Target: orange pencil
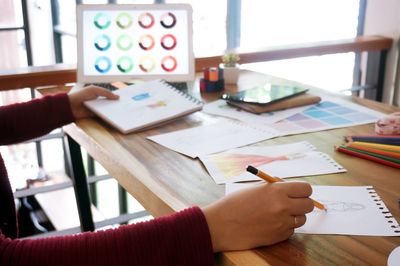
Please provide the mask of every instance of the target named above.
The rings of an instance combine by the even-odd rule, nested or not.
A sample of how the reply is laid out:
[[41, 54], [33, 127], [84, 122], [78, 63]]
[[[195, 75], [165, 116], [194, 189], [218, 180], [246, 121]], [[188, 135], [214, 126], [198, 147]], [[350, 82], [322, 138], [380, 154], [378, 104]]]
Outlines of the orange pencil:
[[367, 147], [379, 149], [396, 152], [400, 152], [400, 146], [394, 145], [381, 144], [373, 143], [363, 142], [359, 141], [355, 141], [353, 142], [348, 142], [351, 143], [353, 145], [359, 145]]
[[345, 145], [345, 146], [358, 149], [361, 150], [378, 154], [394, 158], [400, 159], [400, 152], [394, 152], [386, 150], [378, 149], [372, 147], [360, 145], [356, 144], [356, 142], [350, 142]]
[[[284, 181], [283, 179], [275, 177], [270, 176], [254, 167], [249, 165], [246, 170], [251, 173], [257, 176], [270, 183], [278, 182], [280, 181]], [[312, 199], [314, 206], [322, 210], [326, 210], [325, 206], [321, 203], [317, 201]]]

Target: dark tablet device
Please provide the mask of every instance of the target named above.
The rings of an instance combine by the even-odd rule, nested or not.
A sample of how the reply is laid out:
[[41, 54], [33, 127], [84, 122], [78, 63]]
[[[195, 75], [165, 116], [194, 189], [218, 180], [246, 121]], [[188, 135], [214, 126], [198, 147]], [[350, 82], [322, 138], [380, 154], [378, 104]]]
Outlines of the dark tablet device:
[[295, 96], [306, 92], [308, 89], [302, 87], [285, 85], [276, 85], [267, 83], [263, 86], [257, 87], [250, 89], [241, 91], [234, 94], [222, 94], [221, 98], [228, 101], [247, 103], [254, 104], [265, 105]]

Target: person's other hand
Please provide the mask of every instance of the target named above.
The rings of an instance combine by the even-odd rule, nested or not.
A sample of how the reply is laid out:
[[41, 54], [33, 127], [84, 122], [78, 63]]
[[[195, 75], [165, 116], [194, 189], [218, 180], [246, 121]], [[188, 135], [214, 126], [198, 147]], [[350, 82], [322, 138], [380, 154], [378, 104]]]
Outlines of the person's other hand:
[[308, 183], [302, 182], [278, 182], [276, 183], [259, 185], [230, 194], [211, 204], [203, 209], [210, 231], [214, 252], [233, 250], [239, 250], [248, 249], [260, 246], [270, 245], [287, 239], [294, 233], [294, 229], [305, 224], [306, 218], [305, 214], [312, 211], [314, 207], [312, 200], [308, 197], [312, 194], [312, 188]]
[[96, 86], [91, 85], [78, 91], [69, 94], [69, 98], [72, 111], [73, 115], [74, 115], [75, 119], [85, 118], [90, 117], [94, 115], [91, 111], [84, 106], [83, 102], [90, 100], [96, 99], [100, 96], [106, 97], [106, 98], [111, 100], [115, 100], [119, 99], [119, 96], [103, 88]]

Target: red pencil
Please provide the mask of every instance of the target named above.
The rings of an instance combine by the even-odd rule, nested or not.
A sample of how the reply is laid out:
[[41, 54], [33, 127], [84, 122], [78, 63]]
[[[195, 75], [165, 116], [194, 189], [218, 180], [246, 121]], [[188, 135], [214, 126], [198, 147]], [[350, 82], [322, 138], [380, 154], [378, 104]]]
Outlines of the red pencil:
[[338, 151], [350, 155], [361, 158], [376, 162], [382, 164], [397, 168], [400, 168], [400, 164], [399, 164], [382, 159], [372, 156], [360, 153], [350, 150], [346, 149], [345, 147], [339, 146], [340, 147], [335, 147], [336, 151]]

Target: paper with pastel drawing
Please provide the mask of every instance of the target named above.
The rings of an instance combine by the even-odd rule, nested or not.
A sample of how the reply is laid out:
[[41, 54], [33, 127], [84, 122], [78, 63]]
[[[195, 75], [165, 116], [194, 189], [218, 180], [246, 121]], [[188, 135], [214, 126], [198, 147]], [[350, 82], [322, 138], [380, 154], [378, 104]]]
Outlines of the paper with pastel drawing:
[[272, 176], [276, 176], [282, 178], [318, 175], [345, 172], [346, 170], [336, 162], [328, 155], [324, 153], [316, 151], [316, 148], [310, 143], [306, 141], [278, 145], [260, 146], [256, 146], [239, 148], [216, 154], [207, 155], [203, 155], [199, 157], [202, 162], [211, 176], [217, 184], [232, 182], [260, 180], [257, 176], [251, 174], [246, 171], [247, 165], [252, 165]]
[[[307, 214], [307, 219], [306, 224], [299, 228], [295, 229], [295, 233], [314, 234], [356, 235], [375, 236], [400, 236], [400, 227], [398, 222], [393, 217], [383, 201], [381, 199], [372, 186], [312, 186], [313, 190], [311, 197], [316, 200], [324, 204], [328, 211], [322, 211], [316, 208], [312, 212]], [[226, 194], [248, 187], [256, 185], [253, 183], [231, 183], [226, 185]]]

